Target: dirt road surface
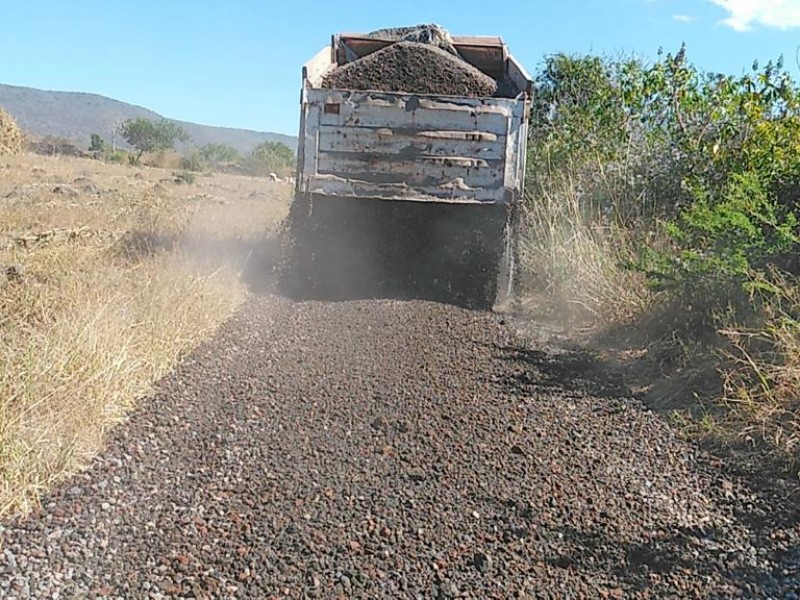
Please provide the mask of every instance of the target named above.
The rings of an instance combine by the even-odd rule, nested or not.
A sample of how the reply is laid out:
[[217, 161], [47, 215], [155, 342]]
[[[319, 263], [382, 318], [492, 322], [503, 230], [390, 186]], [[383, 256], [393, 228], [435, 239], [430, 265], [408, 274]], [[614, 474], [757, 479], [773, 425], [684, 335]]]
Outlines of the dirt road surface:
[[256, 297], [210, 341], [159, 385], [158, 392], [110, 436], [108, 448], [88, 469], [45, 498], [40, 512], [0, 528], [0, 598], [798, 598], [800, 557], [796, 498], [780, 483], [756, 485], [678, 437], [667, 423], [592, 369], [581, 355], [521, 340], [500, 316], [426, 302], [365, 301], [333, 303], [295, 302], [269, 295]]

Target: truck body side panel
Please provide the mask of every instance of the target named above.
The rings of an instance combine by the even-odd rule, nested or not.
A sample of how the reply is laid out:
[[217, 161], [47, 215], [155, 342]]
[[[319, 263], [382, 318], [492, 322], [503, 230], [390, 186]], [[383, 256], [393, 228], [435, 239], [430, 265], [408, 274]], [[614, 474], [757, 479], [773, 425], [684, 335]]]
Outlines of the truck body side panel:
[[300, 190], [308, 193], [337, 196], [376, 197], [387, 199], [454, 202], [505, 203], [520, 192], [519, 154], [524, 145], [520, 139], [526, 103], [515, 99], [420, 96], [396, 93], [350, 91], [306, 88], [303, 93], [304, 130], [301, 134], [304, 147]]

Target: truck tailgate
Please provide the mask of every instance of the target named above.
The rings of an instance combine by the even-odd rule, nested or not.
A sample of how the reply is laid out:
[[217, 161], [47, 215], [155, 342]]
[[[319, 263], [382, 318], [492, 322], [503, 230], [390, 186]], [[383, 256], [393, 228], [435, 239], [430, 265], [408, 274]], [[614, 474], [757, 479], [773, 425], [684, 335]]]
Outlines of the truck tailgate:
[[325, 195], [461, 203], [505, 203], [518, 196], [522, 186], [526, 125], [524, 101], [502, 98], [467, 98], [443, 96], [422, 96], [393, 93], [306, 88], [303, 92], [301, 123], [301, 170], [298, 185], [301, 192]]

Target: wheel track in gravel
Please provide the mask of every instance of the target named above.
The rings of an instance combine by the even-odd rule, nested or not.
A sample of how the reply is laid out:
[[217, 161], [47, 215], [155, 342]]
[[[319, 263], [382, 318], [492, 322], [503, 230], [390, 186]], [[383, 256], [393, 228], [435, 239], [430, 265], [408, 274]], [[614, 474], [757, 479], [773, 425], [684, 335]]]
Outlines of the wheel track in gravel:
[[425, 302], [364, 301], [335, 303], [297, 302], [268, 296], [253, 298], [220, 332], [160, 383], [156, 394], [111, 434], [108, 446], [88, 470], [54, 490], [38, 513], [0, 528], [0, 597], [227, 598], [371, 598], [790, 597], [798, 588], [797, 511], [788, 491], [755, 489], [678, 437], [668, 424], [606, 381], [592, 379], [578, 355], [521, 341], [500, 316]]

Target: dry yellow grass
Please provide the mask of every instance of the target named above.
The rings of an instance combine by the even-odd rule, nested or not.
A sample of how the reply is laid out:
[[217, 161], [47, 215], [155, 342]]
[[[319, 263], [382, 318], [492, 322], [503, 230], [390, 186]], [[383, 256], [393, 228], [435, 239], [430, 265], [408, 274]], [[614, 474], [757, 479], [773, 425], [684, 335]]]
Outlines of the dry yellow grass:
[[742, 327], [732, 322], [730, 315], [718, 315], [719, 336], [710, 334], [698, 340], [686, 335], [684, 323], [688, 316], [669, 303], [656, 304], [642, 274], [625, 268], [625, 262], [636, 257], [635, 232], [615, 225], [600, 215], [587, 212], [568, 177], [543, 190], [528, 204], [524, 232], [520, 244], [523, 292], [520, 305], [537, 319], [553, 317], [573, 336], [577, 327], [585, 327], [588, 338], [577, 335], [612, 363], [624, 366], [627, 381], [644, 393], [650, 407], [673, 414], [686, 434], [720, 446], [750, 446], [756, 455], [769, 454], [774, 465], [800, 465], [800, 286], [789, 277], [773, 281], [775, 293], [759, 302], [761, 322]]
[[778, 294], [770, 298], [764, 307], [764, 323], [757, 327], [746, 328], [726, 327], [721, 332], [731, 342], [731, 349], [725, 353], [727, 360], [722, 371], [725, 395], [724, 400], [737, 418], [738, 437], [762, 442], [794, 464], [800, 461], [800, 320], [800, 288], [795, 281], [785, 278], [777, 280]]
[[4, 109], [0, 108], [0, 155], [16, 155], [23, 152], [25, 142], [23, 133], [12, 118]]
[[527, 203], [523, 232], [519, 244], [521, 271], [521, 308], [539, 317], [549, 316], [559, 321], [566, 327], [593, 325], [601, 327], [625, 321], [641, 312], [652, 299], [643, 275], [624, 268], [623, 263], [635, 256], [635, 243], [630, 232], [605, 221], [603, 215], [587, 213], [573, 181], [565, 177], [538, 192], [536, 197]]
[[289, 187], [257, 179], [233, 176], [200, 177], [193, 185], [177, 184], [169, 171], [104, 164], [91, 160], [21, 156], [0, 161], [0, 265], [20, 265], [0, 274], [0, 515], [25, 512], [36, 505], [39, 494], [84, 465], [103, 444], [103, 437], [178, 360], [214, 331], [245, 298], [245, 287], [238, 277], [246, 251], [283, 217], [288, 207]]

